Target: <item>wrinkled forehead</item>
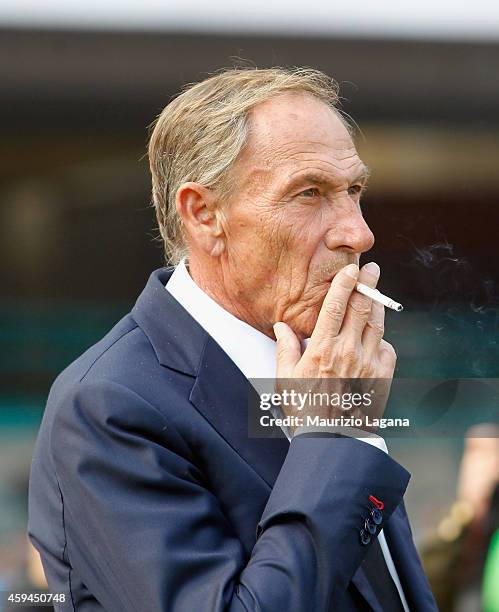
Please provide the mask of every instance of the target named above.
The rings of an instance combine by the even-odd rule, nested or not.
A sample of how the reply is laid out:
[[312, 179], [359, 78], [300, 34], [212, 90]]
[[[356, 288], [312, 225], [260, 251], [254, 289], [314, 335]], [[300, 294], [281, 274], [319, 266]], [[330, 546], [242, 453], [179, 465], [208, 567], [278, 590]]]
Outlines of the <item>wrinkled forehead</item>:
[[344, 165], [343, 159], [349, 167], [352, 163], [361, 163], [351, 136], [339, 114], [323, 102], [308, 94], [295, 93], [278, 96], [254, 108], [248, 119], [248, 137], [241, 157], [247, 172], [283, 169], [297, 164], [316, 163], [330, 163]]

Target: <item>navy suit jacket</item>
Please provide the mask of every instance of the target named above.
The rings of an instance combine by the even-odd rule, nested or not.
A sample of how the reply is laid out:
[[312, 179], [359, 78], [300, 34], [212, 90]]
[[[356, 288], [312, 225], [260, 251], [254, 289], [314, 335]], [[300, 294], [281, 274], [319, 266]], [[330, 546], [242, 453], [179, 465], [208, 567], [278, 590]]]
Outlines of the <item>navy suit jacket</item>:
[[51, 390], [33, 456], [29, 500], [29, 534], [41, 556], [51, 592], [66, 594], [66, 604], [56, 606], [56, 610], [151, 612], [214, 612], [223, 611], [308, 612], [366, 610], [383, 611], [360, 566], [369, 546], [362, 545], [358, 533], [369, 510], [368, 497], [371, 493], [385, 502], [383, 527], [411, 612], [437, 610], [417, 554], [402, 499], [410, 476], [406, 470], [382, 451], [361, 441], [344, 437], [297, 437], [289, 443], [283, 436], [265, 440], [247, 437], [248, 382], [227, 355], [163, 287], [173, 270], [165, 267], [153, 273], [131, 313], [59, 376]]

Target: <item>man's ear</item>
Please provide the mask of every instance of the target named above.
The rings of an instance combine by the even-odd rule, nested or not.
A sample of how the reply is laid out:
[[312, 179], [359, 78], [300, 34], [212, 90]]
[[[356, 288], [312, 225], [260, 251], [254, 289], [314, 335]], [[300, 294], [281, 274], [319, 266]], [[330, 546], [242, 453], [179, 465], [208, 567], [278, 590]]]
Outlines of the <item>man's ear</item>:
[[186, 236], [192, 247], [201, 249], [210, 255], [216, 257], [220, 255], [225, 249], [225, 235], [221, 221], [222, 213], [220, 209], [219, 200], [212, 190], [196, 182], [185, 182], [178, 188], [176, 195], [176, 204], [177, 214], [181, 217], [183, 226]]

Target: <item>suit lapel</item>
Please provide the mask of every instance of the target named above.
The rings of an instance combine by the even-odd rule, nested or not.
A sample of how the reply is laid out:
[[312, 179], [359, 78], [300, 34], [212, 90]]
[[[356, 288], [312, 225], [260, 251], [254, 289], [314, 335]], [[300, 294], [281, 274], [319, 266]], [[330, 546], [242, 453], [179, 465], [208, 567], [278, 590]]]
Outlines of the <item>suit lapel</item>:
[[269, 486], [273, 486], [289, 448], [289, 444], [279, 427], [270, 432], [273, 438], [254, 438], [248, 436], [248, 407], [251, 393], [253, 397], [256, 393], [251, 385], [237, 367], [213, 339], [208, 338], [201, 359], [197, 377], [189, 399], [219, 433], [234, 449], [262, 478]]

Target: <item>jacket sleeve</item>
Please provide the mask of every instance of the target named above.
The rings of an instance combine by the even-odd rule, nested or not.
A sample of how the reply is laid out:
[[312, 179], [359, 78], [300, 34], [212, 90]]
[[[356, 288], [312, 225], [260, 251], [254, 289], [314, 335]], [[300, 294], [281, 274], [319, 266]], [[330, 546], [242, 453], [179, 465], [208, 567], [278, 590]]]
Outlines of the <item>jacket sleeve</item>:
[[257, 529], [256, 543], [248, 560], [241, 544], [205, 481], [201, 468], [190, 459], [185, 441], [156, 408], [124, 386], [107, 382], [82, 383], [54, 420], [50, 445], [63, 502], [68, 558], [84, 582], [106, 610], [184, 612], [282, 610], [292, 612], [325, 611], [338, 602], [368, 549], [358, 539], [370, 493], [385, 501], [385, 521], [400, 502], [410, 477], [406, 470], [380, 450], [355, 439], [298, 437], [293, 440]]

